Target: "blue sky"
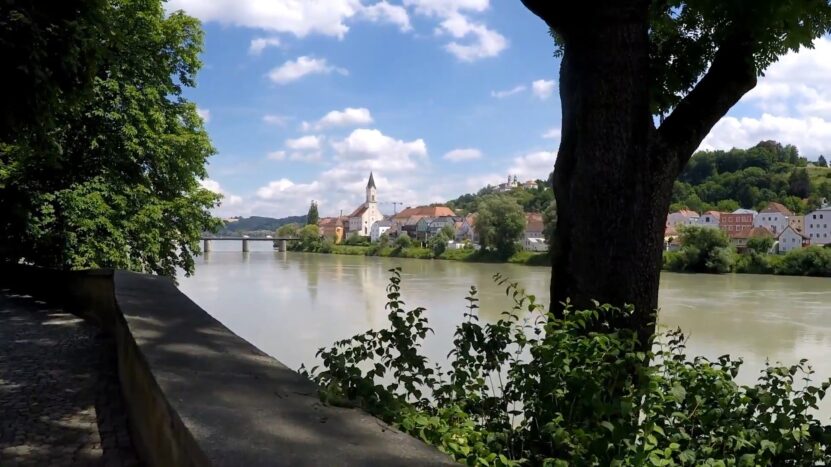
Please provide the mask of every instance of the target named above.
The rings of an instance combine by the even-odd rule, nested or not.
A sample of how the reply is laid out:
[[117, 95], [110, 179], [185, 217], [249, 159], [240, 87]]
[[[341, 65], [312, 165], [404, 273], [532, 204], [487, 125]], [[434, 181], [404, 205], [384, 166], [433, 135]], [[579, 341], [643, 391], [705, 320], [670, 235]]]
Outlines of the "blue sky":
[[[559, 63], [545, 25], [514, 0], [170, 0], [168, 9], [181, 9], [202, 20], [205, 31], [204, 67], [188, 95], [199, 107], [218, 153], [211, 160], [205, 186], [226, 196], [216, 214], [284, 216], [304, 213], [312, 199], [317, 201], [324, 216], [350, 211], [361, 202], [369, 170], [374, 170], [381, 200], [414, 205], [447, 200], [516, 174], [521, 180], [546, 177], [552, 168], [559, 142], [560, 106], [557, 83]], [[766, 78], [717, 126], [701, 147], [724, 148], [750, 146], [762, 138], [795, 144], [811, 159], [831, 150], [831, 60], [831, 41], [822, 39], [815, 50], [787, 56], [769, 70]], [[380, 207], [391, 213], [392, 204]]]

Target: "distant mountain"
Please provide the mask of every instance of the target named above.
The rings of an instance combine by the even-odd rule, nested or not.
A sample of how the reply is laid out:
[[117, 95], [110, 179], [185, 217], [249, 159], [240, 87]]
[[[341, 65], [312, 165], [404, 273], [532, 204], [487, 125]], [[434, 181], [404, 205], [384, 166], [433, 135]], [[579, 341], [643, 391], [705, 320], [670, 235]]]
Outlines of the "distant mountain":
[[277, 219], [268, 217], [254, 216], [246, 218], [239, 218], [239, 220], [225, 224], [217, 233], [217, 235], [225, 236], [240, 235], [258, 236], [273, 235], [278, 228], [284, 225], [292, 223], [306, 224], [306, 215], [300, 216], [291, 216]]

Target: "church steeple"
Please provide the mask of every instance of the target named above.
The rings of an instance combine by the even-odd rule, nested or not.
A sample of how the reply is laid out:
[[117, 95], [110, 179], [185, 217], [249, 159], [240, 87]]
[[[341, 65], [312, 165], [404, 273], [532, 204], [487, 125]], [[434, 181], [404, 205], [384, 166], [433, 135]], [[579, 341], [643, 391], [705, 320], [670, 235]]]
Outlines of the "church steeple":
[[376, 187], [373, 174], [371, 171], [369, 178], [366, 189], [366, 203], [376, 203]]

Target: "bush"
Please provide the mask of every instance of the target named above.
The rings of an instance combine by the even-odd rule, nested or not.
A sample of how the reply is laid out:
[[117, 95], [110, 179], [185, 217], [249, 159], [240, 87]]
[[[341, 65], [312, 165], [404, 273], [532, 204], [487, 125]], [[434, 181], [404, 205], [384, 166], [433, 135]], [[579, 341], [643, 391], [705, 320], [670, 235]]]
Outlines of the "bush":
[[401, 232], [396, 239], [394, 243], [397, 249], [403, 249], [408, 248], [412, 246], [412, 241], [407, 233]]
[[767, 367], [753, 387], [734, 382], [742, 362], [725, 356], [713, 361], [686, 357], [683, 336], [679, 330], [662, 335], [650, 353], [640, 351], [637, 336], [625, 327], [611, 326], [611, 322], [627, 322], [633, 311], [604, 305], [586, 310], [567, 309], [561, 319], [546, 312], [513, 283], [497, 278], [516, 304], [498, 323], [479, 324], [477, 290], [471, 287], [465, 319], [456, 329], [448, 369], [432, 364], [419, 352], [430, 329], [423, 307], [405, 311], [400, 300], [400, 270], [394, 269], [387, 290], [390, 328], [368, 331], [318, 351], [324, 367], [301, 371], [319, 384], [323, 401], [335, 404], [355, 403], [404, 431], [418, 437], [468, 465], [638, 465], [814, 465], [831, 462], [830, 429], [811, 415], [831, 384], [796, 386], [813, 373], [803, 360], [792, 366]]
[[669, 270], [679, 272], [694, 272], [725, 273], [733, 270], [736, 262], [736, 254], [725, 233], [719, 229], [699, 227], [681, 227], [680, 232], [681, 248], [676, 252], [664, 254], [664, 266]]
[[440, 233], [432, 237], [428, 243], [428, 245], [432, 252], [434, 257], [438, 257], [442, 255], [445, 251], [447, 247], [448, 238], [441, 232]]
[[356, 246], [364, 246], [369, 245], [369, 241], [368, 237], [364, 237], [359, 235], [355, 233], [351, 233], [347, 238], [344, 243], [345, 245]]
[[774, 271], [778, 274], [789, 275], [816, 276], [827, 277], [831, 276], [831, 249], [825, 248], [818, 246], [810, 246], [805, 248], [792, 250], [787, 253], [781, 260]]

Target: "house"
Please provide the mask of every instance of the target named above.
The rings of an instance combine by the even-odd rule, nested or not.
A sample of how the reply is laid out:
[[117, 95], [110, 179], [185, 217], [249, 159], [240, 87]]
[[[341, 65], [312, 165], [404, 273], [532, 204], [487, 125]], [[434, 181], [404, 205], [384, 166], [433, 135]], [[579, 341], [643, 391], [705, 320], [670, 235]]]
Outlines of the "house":
[[795, 249], [798, 249], [809, 244], [810, 238], [794, 228], [791, 224], [781, 232], [777, 238], [778, 244], [778, 251], [781, 253], [785, 253]]
[[411, 217], [401, 220], [395, 220], [399, 225], [399, 234], [403, 233], [407, 235], [411, 238], [416, 238], [417, 234], [416, 230], [418, 222], [426, 216], [409, 216]]
[[669, 226], [676, 227], [680, 225], [696, 225], [700, 217], [697, 212], [685, 209], [675, 212], [669, 214], [667, 220], [667, 225]]
[[370, 241], [374, 243], [378, 241], [383, 234], [389, 231], [392, 226], [394, 222], [389, 220], [380, 220], [372, 224], [370, 231]]
[[456, 241], [461, 242], [468, 241], [478, 245], [479, 238], [475, 228], [477, 214], [473, 213], [465, 217], [460, 226], [456, 231]]
[[335, 243], [340, 243], [345, 237], [344, 225], [349, 220], [344, 217], [326, 217], [319, 220], [318, 225], [321, 236], [330, 239]]
[[366, 201], [357, 208], [353, 213], [349, 215], [348, 230], [349, 234], [354, 233], [360, 236], [369, 236], [371, 226], [377, 221], [383, 220], [383, 216], [378, 208], [376, 196], [376, 186], [371, 172], [369, 178], [366, 188]]
[[720, 218], [722, 213], [715, 211], [707, 211], [702, 214], [698, 221], [698, 225], [702, 227], [715, 228], [720, 228]]
[[423, 217], [427, 216], [432, 218], [449, 216], [454, 217], [457, 215], [449, 207], [441, 205], [434, 205], [432, 206], [428, 206], [408, 207], [394, 215], [393, 214], [392, 220], [402, 222], [416, 216]]
[[753, 223], [754, 227], [764, 227], [775, 235], [782, 232], [789, 224], [788, 217], [795, 215], [783, 205], [775, 202], [770, 202], [755, 218]]
[[751, 238], [774, 238], [774, 235], [771, 231], [764, 227], [753, 227], [753, 228], [740, 231], [728, 232], [728, 236], [732, 245], [736, 247], [737, 251], [741, 252], [746, 249], [748, 240]]
[[825, 245], [831, 243], [831, 217], [831, 206], [825, 206], [821, 208], [810, 212], [805, 216], [803, 233], [809, 237], [810, 245]]
[[455, 230], [456, 223], [458, 218], [454, 216], [442, 216], [440, 217], [433, 218], [429, 225], [429, 236], [431, 237], [438, 234], [444, 227], [450, 227], [453, 231], [455, 236], [456, 228]]
[[679, 234], [676, 228], [672, 226], [667, 226], [665, 230], [664, 241], [664, 246], [667, 251], [677, 251], [681, 247], [680, 241]]
[[526, 223], [523, 241], [523, 249], [530, 251], [548, 251], [548, 246], [544, 237], [544, 225], [542, 213], [526, 213]]
[[738, 209], [731, 213], [721, 213], [719, 220], [719, 227], [729, 235], [732, 232], [739, 232], [753, 228], [754, 217], [758, 214], [754, 211], [745, 209]]
[[420, 218], [416, 224], [415, 229], [415, 238], [419, 240], [424, 241], [428, 239], [430, 235], [430, 225], [432, 221], [433, 223], [433, 218], [425, 216]]
[[789, 224], [792, 227], [797, 231], [801, 233], [805, 231], [804, 228], [804, 222], [805, 216], [797, 215], [793, 215], [788, 218]]

